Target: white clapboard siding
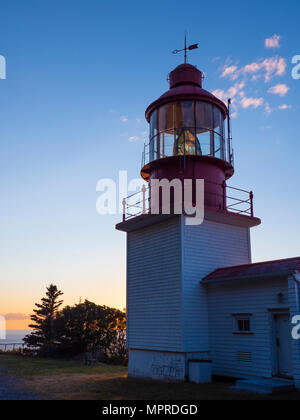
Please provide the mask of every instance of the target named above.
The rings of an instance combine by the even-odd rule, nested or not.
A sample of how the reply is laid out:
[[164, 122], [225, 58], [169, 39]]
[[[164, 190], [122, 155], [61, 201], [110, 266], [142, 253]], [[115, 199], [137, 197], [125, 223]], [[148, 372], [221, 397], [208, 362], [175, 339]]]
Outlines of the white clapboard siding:
[[183, 343], [182, 334], [181, 287], [181, 218], [178, 216], [163, 222], [129, 233], [127, 238], [127, 291], [128, 329], [127, 344], [130, 349], [141, 349], [171, 351], [181, 351]]
[[[289, 298], [290, 308], [290, 316], [292, 321], [294, 316], [300, 316], [300, 288], [299, 284], [300, 276], [297, 274], [298, 281], [296, 282], [294, 277], [290, 276], [288, 283]], [[293, 365], [293, 369], [295, 384], [298, 389], [300, 389], [300, 340], [292, 340], [292, 345]], [[292, 324], [293, 327], [297, 324]]]
[[198, 226], [186, 226], [183, 218], [183, 294], [184, 340], [185, 346], [183, 351], [190, 352], [197, 352], [209, 350], [208, 336], [208, 312], [206, 292], [200, 285], [200, 280], [216, 269], [223, 267], [250, 263], [251, 258], [249, 232], [249, 228], [220, 223], [205, 220], [204, 223]]
[[[269, 309], [287, 308], [289, 304], [287, 279], [283, 280], [277, 279], [256, 280], [218, 284], [207, 286], [209, 325], [209, 333], [211, 357], [213, 361], [213, 374], [238, 377], [252, 376], [272, 377], [273, 369], [272, 338], [272, 323]], [[235, 321], [234, 314], [252, 314], [251, 321], [251, 329], [254, 335], [236, 335]], [[282, 292], [285, 299], [282, 304], [278, 304], [277, 295]], [[249, 355], [250, 360], [246, 361]]]

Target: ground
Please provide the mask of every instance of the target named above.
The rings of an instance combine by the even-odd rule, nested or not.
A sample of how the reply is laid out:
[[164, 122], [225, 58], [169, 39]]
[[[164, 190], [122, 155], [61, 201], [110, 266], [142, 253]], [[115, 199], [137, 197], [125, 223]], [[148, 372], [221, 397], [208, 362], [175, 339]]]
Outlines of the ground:
[[266, 397], [250, 394], [231, 392], [232, 383], [219, 380], [207, 385], [197, 385], [186, 383], [166, 383], [151, 381], [131, 379], [127, 378], [127, 370], [124, 366], [102, 365], [88, 367], [74, 361], [60, 361], [49, 359], [42, 359], [0, 354], [0, 400], [9, 399], [56, 399], [79, 400], [202, 400], [255, 400], [260, 399], [281, 400], [299, 400], [300, 396], [297, 392], [277, 397]]

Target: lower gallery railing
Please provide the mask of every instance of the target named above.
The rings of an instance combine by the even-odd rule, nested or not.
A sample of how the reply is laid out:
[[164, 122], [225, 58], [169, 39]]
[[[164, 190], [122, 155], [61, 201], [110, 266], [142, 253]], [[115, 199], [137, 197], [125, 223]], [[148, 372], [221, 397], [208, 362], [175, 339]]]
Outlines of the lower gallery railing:
[[[221, 188], [222, 194], [218, 194], [206, 191], [204, 195], [214, 195], [216, 199], [221, 200], [223, 204], [223, 209], [229, 212], [232, 212], [237, 214], [241, 214], [253, 217], [254, 215], [253, 200], [253, 192], [234, 187], [229, 186], [224, 183], [223, 185], [214, 184], [220, 186]], [[141, 190], [123, 199], [123, 221], [125, 221], [139, 216], [145, 214], [151, 214], [151, 187], [144, 184], [141, 189]], [[209, 182], [204, 182], [207, 184], [213, 184]]]

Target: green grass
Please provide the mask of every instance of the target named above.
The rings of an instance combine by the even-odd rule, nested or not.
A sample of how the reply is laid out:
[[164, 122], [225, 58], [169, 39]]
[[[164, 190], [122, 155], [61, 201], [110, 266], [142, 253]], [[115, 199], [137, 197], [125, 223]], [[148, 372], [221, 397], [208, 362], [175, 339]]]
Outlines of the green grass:
[[39, 358], [35, 357], [30, 357], [11, 355], [0, 354], [0, 366], [7, 368], [7, 373], [11, 375], [22, 376], [46, 375], [69, 374], [91, 374], [114, 373], [121, 373], [125, 374], [127, 372], [127, 368], [122, 366], [106, 365], [102, 364], [93, 366], [85, 366], [83, 363], [72, 361]]
[[6, 367], [8, 375], [15, 375], [23, 378], [22, 390], [26, 389], [45, 397], [54, 399], [77, 400], [185, 400], [300, 400], [300, 393], [295, 392], [285, 395], [266, 397], [254, 394], [238, 393], [231, 391], [232, 383], [224, 381], [216, 381], [210, 384], [198, 385], [187, 383], [169, 383], [146, 380], [127, 378], [127, 367], [108, 365], [103, 364], [96, 366], [88, 367], [79, 362], [18, 356], [5, 354], [0, 354], [0, 367]]

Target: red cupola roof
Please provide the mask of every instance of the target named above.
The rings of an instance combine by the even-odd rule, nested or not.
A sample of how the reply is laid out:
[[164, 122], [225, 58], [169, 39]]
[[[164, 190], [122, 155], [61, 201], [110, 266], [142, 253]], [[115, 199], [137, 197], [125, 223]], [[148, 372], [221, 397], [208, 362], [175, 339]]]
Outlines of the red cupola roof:
[[188, 100], [198, 100], [216, 105], [222, 111], [224, 119], [225, 119], [228, 113], [228, 109], [224, 103], [211, 93], [202, 88], [203, 73], [194, 66], [189, 64], [182, 64], [175, 68], [169, 75], [170, 89], [161, 96], [148, 107], [146, 111], [146, 118], [148, 122], [150, 122], [150, 118], [153, 111], [160, 106], [170, 102]]
[[172, 71], [169, 76], [170, 86], [170, 88], [173, 88], [179, 85], [186, 84], [194, 84], [200, 87], [201, 89], [202, 85], [203, 75], [201, 71], [198, 70], [195, 66], [188, 64], [181, 64]]

